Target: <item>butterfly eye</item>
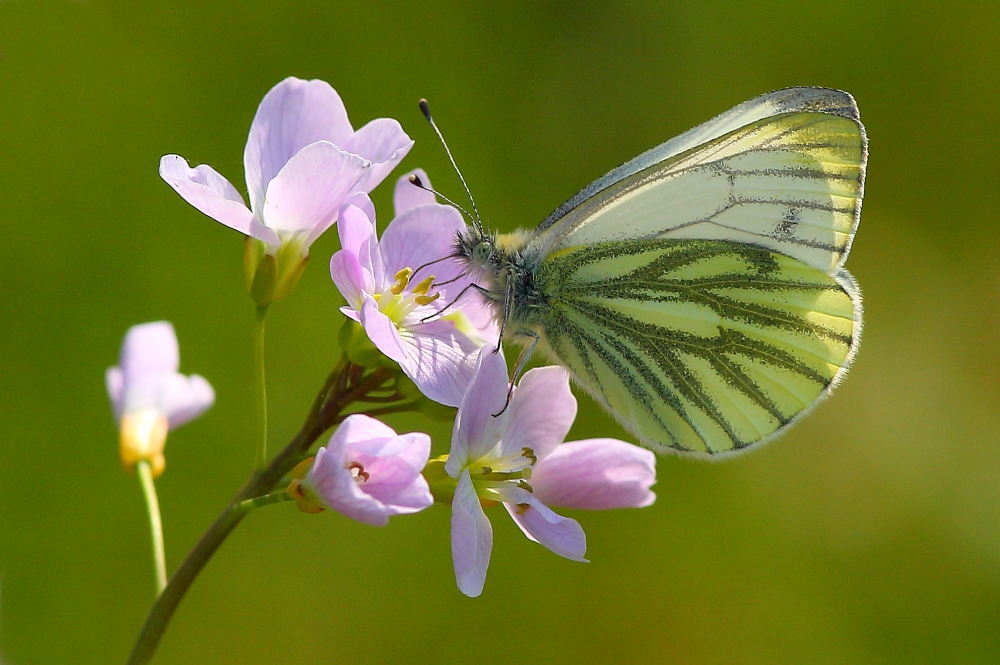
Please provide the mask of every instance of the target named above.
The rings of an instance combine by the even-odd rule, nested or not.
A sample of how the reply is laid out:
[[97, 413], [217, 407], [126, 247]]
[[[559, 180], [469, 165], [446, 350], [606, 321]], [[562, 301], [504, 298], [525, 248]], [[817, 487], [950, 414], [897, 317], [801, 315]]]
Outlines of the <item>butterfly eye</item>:
[[473, 249], [473, 253], [472, 257], [475, 264], [482, 266], [488, 262], [492, 254], [492, 245], [488, 242], [479, 242]]

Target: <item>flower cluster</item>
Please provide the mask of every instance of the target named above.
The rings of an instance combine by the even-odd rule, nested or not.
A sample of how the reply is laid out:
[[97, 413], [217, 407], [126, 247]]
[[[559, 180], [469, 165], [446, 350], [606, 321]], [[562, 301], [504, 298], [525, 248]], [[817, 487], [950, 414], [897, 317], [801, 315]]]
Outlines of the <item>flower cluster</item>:
[[[501, 504], [526, 536], [566, 559], [585, 561], [587, 541], [580, 523], [552, 509], [593, 510], [648, 506], [654, 501], [655, 459], [651, 452], [611, 438], [564, 442], [578, 411], [566, 371], [558, 366], [532, 369], [512, 388], [494, 314], [479, 298], [459, 298], [474, 282], [454, 256], [455, 238], [465, 228], [459, 210], [436, 201], [426, 173], [418, 169], [397, 179], [394, 194], [394, 217], [379, 239], [374, 205], [369, 195], [414, 145], [396, 120], [378, 119], [354, 131], [338, 94], [326, 82], [288, 78], [266, 94], [254, 118], [244, 154], [249, 207], [232, 184], [206, 164], [191, 168], [183, 158], [169, 154], [160, 161], [160, 174], [191, 206], [247, 236], [244, 267], [247, 286], [259, 312], [291, 291], [305, 266], [314, 240], [337, 222], [341, 248], [329, 260], [332, 280], [346, 302], [342, 360], [314, 408], [314, 414], [332, 413], [339, 424], [326, 445], [313, 452], [306, 447], [275, 458], [283, 488], [247, 498], [239, 507], [293, 500], [304, 513], [335, 512], [370, 525], [385, 526], [391, 516], [418, 512], [437, 502], [450, 504], [453, 562], [458, 588], [470, 597], [483, 591], [494, 537], [485, 509]], [[127, 469], [146, 461], [156, 477], [164, 470], [163, 448], [167, 432], [200, 414], [212, 404], [215, 395], [205, 379], [178, 375], [178, 348], [172, 325], [160, 322], [136, 326], [127, 333], [119, 365], [107, 371], [107, 388], [119, 426], [121, 458]], [[451, 411], [454, 421], [449, 453], [431, 460], [432, 438], [421, 432], [399, 434], [372, 416], [416, 404], [407, 387]]]

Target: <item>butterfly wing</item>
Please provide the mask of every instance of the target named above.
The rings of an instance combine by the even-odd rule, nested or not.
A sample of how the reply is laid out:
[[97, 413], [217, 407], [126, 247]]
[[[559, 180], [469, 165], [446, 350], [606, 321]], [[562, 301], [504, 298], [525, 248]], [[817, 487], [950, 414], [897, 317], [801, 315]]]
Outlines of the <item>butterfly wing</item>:
[[602, 242], [561, 251], [542, 263], [537, 282], [550, 304], [541, 326], [541, 346], [555, 360], [567, 367], [587, 390], [647, 447], [716, 455], [737, 451], [775, 436], [828, 392], [846, 372], [859, 344], [861, 313], [860, 294], [846, 271], [834, 276], [788, 256], [760, 247], [725, 240], [667, 239]]
[[605, 241], [662, 238], [715, 238], [755, 244], [779, 251], [834, 275], [846, 259], [859, 220], [867, 154], [867, 139], [853, 99], [848, 93], [820, 88], [796, 88], [764, 94], [644, 154], [604, 176], [565, 203], [539, 227], [528, 249], [539, 257], [567, 248]]
[[564, 204], [540, 226], [524, 251], [534, 258], [549, 307], [540, 328], [542, 346], [649, 448], [714, 454], [737, 451], [775, 436], [823, 397], [846, 373], [860, 342], [862, 310], [859, 289], [843, 267], [859, 220], [868, 144], [853, 98], [848, 93], [820, 88], [792, 88], [756, 98], [644, 154], [604, 176]]

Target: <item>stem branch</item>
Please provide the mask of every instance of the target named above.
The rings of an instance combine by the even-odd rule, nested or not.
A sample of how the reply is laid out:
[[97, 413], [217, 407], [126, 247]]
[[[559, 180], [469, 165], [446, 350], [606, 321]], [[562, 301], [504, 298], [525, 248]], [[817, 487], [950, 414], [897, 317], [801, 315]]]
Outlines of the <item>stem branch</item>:
[[[270, 496], [275, 487], [322, 434], [345, 418], [344, 409], [370, 392], [382, 389], [386, 382], [393, 377], [393, 372], [386, 368], [377, 368], [366, 377], [358, 375], [353, 365], [342, 360], [335, 368], [323, 387], [298, 434], [262, 469], [256, 471], [203, 535], [174, 573], [166, 587], [153, 604], [134, 646], [127, 665], [142, 665], [149, 662], [175, 610], [197, 576], [220, 546], [251, 508], [257, 507], [257, 502]], [[263, 327], [261, 314], [259, 318], [261, 331]]]

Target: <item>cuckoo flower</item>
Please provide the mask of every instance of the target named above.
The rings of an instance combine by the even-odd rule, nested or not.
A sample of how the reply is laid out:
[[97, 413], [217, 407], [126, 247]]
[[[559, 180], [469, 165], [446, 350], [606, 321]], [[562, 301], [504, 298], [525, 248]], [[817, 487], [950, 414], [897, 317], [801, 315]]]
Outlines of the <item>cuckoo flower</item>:
[[199, 416], [214, 403], [214, 391], [205, 379], [197, 375], [188, 377], [178, 373], [179, 359], [178, 345], [173, 326], [169, 322], [161, 321], [132, 326], [125, 336], [118, 366], [110, 367], [106, 372], [106, 387], [120, 431], [120, 454], [123, 465], [131, 471], [140, 460], [149, 461], [154, 477], [162, 473], [165, 463], [163, 452], [167, 432]]
[[[193, 168], [179, 155], [165, 155], [160, 162], [160, 176], [196, 209], [259, 242], [248, 241], [245, 266], [248, 287], [254, 292], [254, 278], [262, 279], [253, 298], [263, 305], [286, 294], [298, 279], [311, 244], [336, 221], [339, 209], [353, 192], [368, 192], [381, 182], [414, 145], [395, 119], [375, 119], [355, 132], [340, 97], [330, 85], [320, 80], [307, 81], [289, 77], [265, 94], [252, 123], [244, 154], [244, 167], [250, 202], [249, 209], [235, 186], [206, 164]], [[257, 277], [264, 265], [276, 263], [263, 271], [264, 278]]]
[[421, 474], [428, 460], [431, 445], [430, 436], [418, 432], [400, 435], [383, 423], [365, 415], [356, 414], [348, 417], [335, 432], [326, 448], [320, 448], [305, 478], [293, 480], [288, 492], [304, 512], [318, 512], [327, 507], [353, 519], [377, 526], [385, 526], [392, 515], [415, 513], [434, 503], [427, 482]]
[[492, 416], [503, 409], [508, 388], [507, 369], [502, 355], [486, 348], [480, 353], [476, 374], [460, 406], [454, 426], [451, 451], [443, 468], [456, 483], [452, 504], [452, 552], [458, 588], [468, 596], [478, 596], [483, 588], [492, 548], [492, 527], [482, 507], [501, 502], [525, 535], [559, 555], [576, 561], [585, 561], [586, 537], [578, 521], [555, 514], [547, 504], [579, 509], [599, 509], [649, 506], [656, 497], [649, 488], [655, 481], [655, 456], [649, 451], [611, 438], [562, 443], [575, 417], [578, 404], [570, 391], [567, 371], [558, 367], [544, 367], [527, 371], [513, 393], [508, 407], [497, 417]]
[[[476, 351], [499, 334], [491, 315], [473, 295], [467, 293], [461, 300], [442, 311], [472, 283], [452, 256], [457, 233], [465, 227], [457, 209], [436, 203], [433, 195], [412, 185], [406, 175], [397, 182], [394, 199], [396, 216], [386, 229], [380, 242], [376, 234], [374, 207], [368, 197], [358, 196], [342, 208], [338, 228], [342, 248], [331, 259], [331, 276], [348, 303], [341, 311], [362, 325], [370, 340], [383, 354], [395, 362], [428, 398], [449, 406], [458, 406], [473, 374]], [[428, 180], [425, 173], [414, 171], [425, 184]]]

